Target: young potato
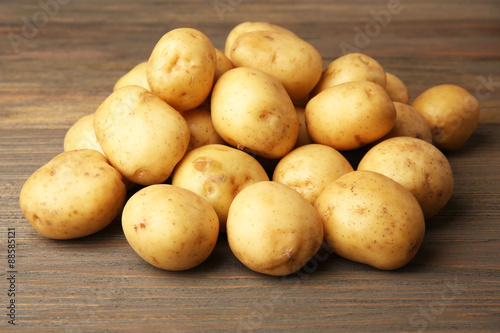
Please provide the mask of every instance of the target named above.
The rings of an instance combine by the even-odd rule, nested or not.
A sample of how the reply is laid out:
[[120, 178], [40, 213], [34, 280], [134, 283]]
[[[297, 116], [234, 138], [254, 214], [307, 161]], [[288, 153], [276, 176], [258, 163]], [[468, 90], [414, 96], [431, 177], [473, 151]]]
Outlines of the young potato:
[[146, 74], [147, 70], [148, 62], [146, 61], [138, 64], [134, 67], [128, 72], [118, 79], [113, 88], [113, 92], [125, 86], [130, 85], [135, 85], [140, 86], [144, 88], [149, 91], [151, 91], [148, 83]]
[[214, 84], [216, 83], [222, 74], [235, 67], [234, 65], [228, 57], [220, 50], [216, 48], [215, 50], [216, 52], [216, 67], [214, 77]]
[[400, 268], [411, 261], [419, 249], [425, 235], [425, 220], [419, 204], [411, 192], [395, 181], [379, 173], [365, 170], [359, 170], [345, 174], [325, 188], [316, 201], [315, 206], [319, 213], [323, 222], [326, 242], [333, 251], [344, 258], [369, 265], [382, 270], [392, 270]]
[[299, 126], [299, 128], [298, 137], [295, 145], [294, 148], [297, 148], [305, 145], [314, 143], [310, 137], [309, 133], [308, 133], [305, 114], [305, 107], [295, 105]]
[[378, 84], [367, 81], [356, 81], [341, 84], [328, 88], [314, 97], [307, 103], [305, 112], [308, 131], [313, 141], [330, 146], [338, 150], [350, 150], [358, 148], [381, 138], [389, 132], [395, 124], [397, 115], [395, 107], [387, 92]]
[[480, 108], [478, 100], [466, 90], [461, 87], [450, 84], [444, 84], [429, 88], [417, 97], [412, 105], [416, 109], [425, 117], [431, 130], [434, 144], [440, 149], [450, 151], [456, 150], [462, 146], [469, 138], [475, 130], [479, 121], [480, 112]]
[[268, 181], [269, 177], [263, 167], [253, 157], [246, 153], [234, 148], [217, 144], [211, 144], [196, 149], [188, 153], [179, 163], [174, 171], [172, 179], [172, 184], [190, 190], [206, 199], [214, 208], [217, 213], [220, 224], [220, 231], [226, 231], [226, 223], [229, 207], [235, 196], [242, 190], [252, 184], [261, 181]]
[[310, 203], [296, 191], [285, 185], [270, 180], [253, 184], [241, 191], [235, 198], [229, 209], [227, 224], [227, 235], [230, 248], [234, 255], [248, 268], [259, 273], [275, 276], [284, 276], [295, 272], [301, 268], [315, 255], [322, 243], [323, 237], [323, 226], [318, 213]]
[[184, 155], [189, 144], [190, 136], [188, 125], [180, 113], [152, 93], [141, 87], [132, 85], [124, 87], [114, 92], [101, 104], [96, 112], [94, 120], [94, 127], [97, 139], [110, 163], [127, 179], [137, 184], [148, 185], [164, 182], [170, 175], [176, 165]]
[[65, 136], [63, 141], [64, 151], [74, 150], [81, 149], [93, 149], [105, 155], [101, 148], [96, 137], [93, 125], [94, 118], [95, 112], [82, 117], [70, 127]]
[[209, 104], [203, 104], [194, 109], [182, 112], [182, 115], [186, 121], [189, 128], [190, 135], [190, 139], [187, 151], [188, 152], [199, 147], [211, 144], [225, 144], [224, 140], [219, 136], [214, 127], [212, 121]]
[[342, 56], [332, 61], [324, 70], [319, 81], [311, 93], [311, 97], [315, 96], [327, 88], [343, 83], [357, 81], [368, 81], [376, 83], [385, 89], [386, 83], [386, 75], [382, 66], [374, 59], [364, 54], [358, 53], [351, 53]]
[[293, 32], [287, 29], [277, 25], [272, 24], [268, 22], [250, 22], [246, 21], [248, 22], [243, 22], [234, 27], [227, 36], [225, 46], [224, 52], [227, 57], [231, 60], [231, 53], [233, 46], [234, 41], [242, 34], [254, 31], [276, 31], [291, 34], [289, 35], [297, 36]]
[[230, 57], [233, 63], [237, 67], [247, 67], [256, 68], [274, 76], [280, 80], [293, 102], [305, 99], [318, 82], [322, 73], [322, 58], [320, 54], [311, 44], [296, 36], [287, 33], [271, 31], [254, 31], [240, 35], [234, 42], [232, 48]]
[[409, 93], [407, 88], [403, 81], [398, 77], [392, 73], [386, 72], [386, 83], [385, 88], [393, 101], [408, 104], [410, 99]]
[[125, 201], [126, 189], [119, 172], [109, 165], [104, 155], [93, 149], [81, 149], [60, 153], [30, 176], [24, 184], [20, 193], [20, 206], [23, 213], [26, 218], [39, 234], [52, 239], [72, 239], [87, 236], [97, 232], [109, 225], [121, 210]]
[[228, 71], [220, 77], [213, 90], [211, 101], [211, 115], [214, 126], [221, 138], [237, 149], [248, 149], [263, 157], [274, 159], [282, 157], [292, 149], [297, 141], [299, 126], [296, 112], [293, 103], [279, 80], [272, 76], [257, 69], [240, 67]]
[[432, 144], [419, 139], [408, 137], [395, 137], [386, 140], [376, 145], [367, 152], [358, 165], [358, 170], [369, 170], [381, 173], [399, 183], [409, 190], [415, 197], [419, 203], [426, 218], [430, 218], [440, 211], [449, 200], [452, 194], [454, 183], [453, 173], [450, 163], [442, 152]]
[[426, 120], [418, 110], [407, 104], [397, 102], [393, 102], [396, 109], [397, 115], [395, 124], [393, 127], [380, 141], [382, 141], [389, 138], [402, 136], [418, 138], [427, 142], [432, 143], [432, 134], [429, 126]]
[[178, 28], [168, 32], [160, 39], [154, 48], [149, 59], [147, 69], [147, 80], [152, 92], [161, 98], [178, 111], [184, 111], [195, 108], [204, 102], [212, 89], [216, 66], [216, 52], [214, 46], [206, 35], [196, 29], [186, 28]]
[[320, 194], [329, 184], [344, 174], [353, 171], [353, 168], [343, 155], [333, 148], [325, 145], [317, 144], [309, 144], [295, 149], [283, 157], [279, 162], [274, 170], [273, 180], [291, 187], [301, 194], [313, 205]]
[[145, 187], [134, 194], [126, 203], [122, 215], [122, 226], [125, 237], [132, 248], [140, 257], [150, 264], [161, 269], [173, 271], [188, 270], [200, 264], [207, 259], [212, 252], [216, 244], [219, 232], [219, 224], [216, 212], [208, 202], [191, 191], [168, 184], [158, 184]]

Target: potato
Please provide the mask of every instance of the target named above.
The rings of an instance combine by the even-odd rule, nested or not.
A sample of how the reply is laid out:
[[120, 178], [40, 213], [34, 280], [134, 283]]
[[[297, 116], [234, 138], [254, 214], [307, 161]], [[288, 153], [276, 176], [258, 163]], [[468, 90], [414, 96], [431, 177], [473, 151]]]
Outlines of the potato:
[[391, 179], [379, 173], [365, 170], [359, 170], [345, 174], [329, 185], [320, 195], [315, 204], [323, 222], [326, 242], [333, 251], [344, 258], [369, 265], [382, 270], [392, 270], [400, 268], [411, 261], [419, 249], [425, 235], [425, 220], [419, 204], [413, 195], [403, 186]]
[[330, 146], [338, 150], [350, 150], [358, 148], [375, 141], [387, 134], [395, 124], [397, 115], [395, 107], [385, 89], [375, 83], [367, 81], [355, 81], [341, 84], [328, 88], [314, 97], [307, 103], [305, 112], [308, 131], [313, 141]]
[[253, 31], [241, 35], [234, 41], [231, 52], [230, 58], [236, 67], [249, 67], [259, 69], [278, 78], [284, 86], [292, 101], [297, 101], [305, 99], [318, 82], [322, 73], [322, 58], [319, 52], [310, 44], [304, 40], [288, 33], [272, 31]]
[[210, 144], [225, 144], [224, 140], [219, 136], [213, 125], [210, 110], [210, 104], [203, 104], [194, 109], [182, 112], [182, 115], [186, 121], [189, 128], [190, 135], [190, 139], [187, 151], [190, 151], [196, 148]]
[[190, 190], [206, 199], [214, 208], [217, 213], [220, 224], [220, 231], [226, 231], [226, 223], [229, 207], [235, 196], [242, 190], [253, 183], [261, 181], [268, 181], [269, 177], [263, 167], [251, 156], [246, 153], [234, 148], [217, 144], [211, 144], [196, 149], [188, 153], [179, 163], [174, 171], [172, 179], [172, 184]]
[[386, 75], [382, 66], [374, 59], [362, 53], [349, 53], [338, 58], [332, 61], [324, 70], [319, 81], [311, 93], [311, 97], [315, 96], [327, 88], [343, 83], [357, 81], [368, 81], [376, 83], [385, 89], [386, 83]]
[[156, 184], [144, 188], [135, 193], [127, 202], [122, 212], [122, 228], [128, 242], [134, 251], [143, 259], [150, 264], [161, 269], [173, 271], [187, 270], [200, 264], [207, 259], [212, 252], [216, 244], [219, 231], [219, 224], [216, 212], [208, 202], [191, 191], [168, 184]]
[[64, 151], [74, 150], [81, 149], [93, 149], [105, 155], [101, 148], [95, 134], [94, 127], [93, 128], [94, 113], [82, 117], [74, 123], [66, 133], [63, 143]]
[[323, 237], [323, 226], [318, 213], [310, 203], [296, 191], [285, 185], [270, 181], [254, 183], [241, 191], [235, 198], [229, 209], [227, 224], [227, 237], [230, 248], [234, 255], [248, 268], [259, 273], [276, 276], [284, 276], [295, 272], [301, 268], [315, 255], [322, 243]]
[[475, 130], [479, 121], [480, 112], [480, 108], [478, 100], [466, 90], [456, 85], [448, 84], [444, 84], [429, 88], [417, 97], [411, 105], [420, 112], [426, 119], [431, 130], [434, 144], [441, 150], [453, 151], [461, 147], [469, 138]]
[[333, 148], [325, 145], [317, 144], [310, 144], [295, 149], [283, 157], [279, 162], [274, 170], [273, 176], [273, 180], [291, 187], [301, 194], [313, 205], [318, 197], [325, 187], [342, 175], [354, 170], [343, 155]]
[[84, 237], [100, 231], [110, 224], [120, 211], [125, 201], [126, 189], [119, 172], [109, 165], [103, 154], [91, 149], [83, 149], [64, 152], [59, 154], [32, 174], [27, 180], [20, 191], [20, 206], [23, 213], [26, 218], [39, 234], [52, 239], [70, 239]]
[[146, 76], [147, 70], [148, 62], [146, 61], [138, 64], [134, 67], [128, 72], [119, 78], [116, 82], [113, 88], [113, 91], [119, 90], [118, 89], [128, 85], [137, 85], [142, 87], [151, 92], [147, 79], [147, 74]]
[[254, 31], [276, 31], [291, 34], [289, 35], [297, 36], [293, 32], [283, 27], [266, 22], [250, 22], [246, 21], [248, 22], [243, 22], [234, 27], [227, 36], [226, 40], [224, 54], [231, 60], [231, 53], [233, 46], [234, 41], [242, 34]]
[[295, 148], [309, 144], [312, 144], [313, 142], [311, 138], [307, 129], [306, 119], [305, 114], [305, 107], [295, 105], [296, 112], [299, 125], [299, 129], [298, 136], [296, 143], [294, 147]]
[[410, 99], [409, 93], [407, 88], [403, 81], [398, 77], [392, 73], [386, 72], [386, 83], [385, 88], [389, 95], [393, 101], [408, 104]]
[[234, 147], [250, 150], [261, 156], [268, 158], [280, 158], [290, 151], [295, 145], [298, 135], [298, 119], [293, 103], [278, 79], [257, 69], [240, 67], [228, 71], [220, 77], [213, 89], [211, 101], [211, 115], [214, 126], [221, 138]]
[[235, 67], [229, 58], [220, 50], [216, 48], [215, 50], [216, 52], [216, 67], [214, 77], [214, 84], [215, 84], [222, 74]]
[[170, 31], [163, 36], [155, 46], [148, 61], [147, 74], [147, 80], [152, 92], [161, 98], [178, 111], [184, 111], [195, 108], [205, 101], [212, 89], [216, 66], [216, 51], [209, 38], [199, 30], [188, 28], [179, 28]]
[[185, 120], [178, 112], [154, 94], [141, 87], [132, 85], [124, 87], [112, 93], [97, 109], [94, 120], [94, 127], [97, 139], [110, 163], [126, 178], [135, 183], [143, 185], [149, 185], [163, 182], [169, 177], [175, 166], [185, 154], [189, 143], [190, 137], [189, 129]]
[[378, 172], [394, 180], [402, 185], [410, 191], [415, 197], [419, 203], [426, 218], [430, 218], [439, 212], [449, 200], [452, 194], [454, 183], [453, 173], [450, 163], [442, 152], [430, 143], [415, 138], [407, 137], [395, 137], [384, 141], [376, 145], [367, 152], [358, 165], [358, 170], [368, 170]]
[[402, 136], [418, 138], [430, 143], [432, 143], [432, 134], [429, 126], [426, 120], [418, 110], [407, 104], [397, 102], [393, 102], [396, 109], [397, 115], [395, 124], [391, 130], [380, 140], [382, 141], [389, 138]]

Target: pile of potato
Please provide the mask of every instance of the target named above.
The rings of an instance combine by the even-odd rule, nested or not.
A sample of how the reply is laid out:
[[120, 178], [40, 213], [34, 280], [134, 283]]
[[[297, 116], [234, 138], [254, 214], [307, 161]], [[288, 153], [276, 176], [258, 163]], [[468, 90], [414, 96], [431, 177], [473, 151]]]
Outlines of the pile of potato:
[[[215, 48], [208, 37], [196, 29], [180, 28], [168, 32], [156, 44], [148, 61], [138, 65], [116, 82], [113, 91], [93, 113], [78, 120], [65, 135], [63, 152], [30, 176], [21, 190], [20, 205], [24, 216], [41, 235], [54, 239], [69, 239], [87, 236], [103, 229], [120, 214], [125, 237], [137, 254], [152, 265], [165, 270], [185, 270], [197, 266], [209, 257], [219, 237], [227, 237], [230, 250], [249, 269], [265, 274], [279, 276], [295, 273], [314, 256], [324, 242], [339, 256], [385, 270], [397, 269], [410, 262], [419, 249], [425, 234], [425, 220], [438, 213], [451, 197], [454, 181], [451, 166], [442, 151], [459, 149], [473, 133], [479, 118], [479, 102], [464, 89], [455, 85], [439, 85], [424, 91], [411, 105], [407, 87], [397, 76], [386, 72], [375, 59], [360, 53], [347, 54], [334, 60], [324, 70], [322, 56], [312, 45], [285, 28], [264, 22], [243, 22], [228, 34], [224, 51]], [[350, 153], [362, 151], [363, 155], [358, 164], [349, 160]]]

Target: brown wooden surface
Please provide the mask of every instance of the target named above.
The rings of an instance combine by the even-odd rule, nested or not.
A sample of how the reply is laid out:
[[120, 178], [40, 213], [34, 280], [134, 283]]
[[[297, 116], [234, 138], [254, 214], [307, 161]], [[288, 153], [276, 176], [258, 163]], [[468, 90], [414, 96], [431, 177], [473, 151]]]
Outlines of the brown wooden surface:
[[[39, 236], [24, 218], [18, 206], [19, 191], [28, 176], [62, 150], [62, 142], [66, 131], [78, 118], [94, 111], [110, 92], [115, 81], [135, 64], [146, 59], [157, 40], [171, 28], [192, 27], [204, 31], [220, 49], [230, 28], [243, 21], [269, 21], [291, 29], [318, 48], [327, 63], [341, 54], [341, 42], [356, 46], [356, 28], [364, 29], [378, 12], [397, 2], [359, 0], [275, 1], [243, 0], [133, 1], [3, 0], [0, 4], [0, 278], [0, 330], [79, 331], [164, 331], [175, 332], [232, 331], [307, 332], [498, 331], [500, 324], [500, 258], [500, 1], [420, 1], [400, 0], [397, 14], [391, 14], [388, 24], [370, 38], [359, 50], [378, 60], [386, 70], [398, 75], [407, 83], [412, 98], [434, 84], [451, 83], [461, 85], [480, 99], [482, 111], [480, 126], [466, 145], [456, 152], [448, 154], [456, 179], [455, 191], [448, 205], [436, 216], [429, 220], [424, 242], [413, 262], [398, 271], [384, 272], [334, 256], [320, 256], [299, 274], [283, 278], [266, 277], [249, 271], [232, 255], [223, 236], [209, 259], [197, 268], [177, 273], [161, 271], [141, 260], [128, 245], [122, 233], [118, 217], [107, 229], [86, 238], [68, 241], [52, 241]], [[16, 228], [16, 327], [8, 324], [9, 289], [7, 255], [8, 228]], [[28, 22], [43, 23], [43, 9], [39, 3], [57, 3], [47, 21], [35, 31], [23, 28]], [[9, 39], [9, 32], [25, 38], [16, 51]], [[221, 13], [214, 7], [226, 4]]]

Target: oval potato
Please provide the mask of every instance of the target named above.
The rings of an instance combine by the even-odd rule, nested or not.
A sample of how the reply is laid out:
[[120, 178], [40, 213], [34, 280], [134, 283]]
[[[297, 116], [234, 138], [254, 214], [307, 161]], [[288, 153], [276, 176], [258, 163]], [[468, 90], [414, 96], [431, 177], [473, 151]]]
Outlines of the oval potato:
[[64, 138], [63, 145], [65, 151], [81, 149], [93, 149], [105, 155], [101, 148], [97, 139], [94, 129], [93, 124], [95, 113], [93, 113], [82, 117], [73, 124], [67, 132]]
[[130, 71], [126, 73], [117, 80], [113, 88], [113, 92], [125, 86], [130, 85], [137, 85], [142, 87], [151, 92], [147, 79], [147, 71], [148, 63], [149, 62], [145, 61], [140, 63], [133, 67]]
[[393, 137], [400, 137], [400, 136], [417, 138], [427, 142], [432, 143], [432, 134], [429, 126], [426, 120], [418, 110], [407, 104], [397, 102], [393, 102], [397, 113], [396, 121], [393, 127], [380, 141]]
[[398, 77], [392, 73], [386, 72], [386, 83], [385, 88], [393, 101], [402, 103], [407, 104], [409, 103], [410, 97], [408, 90], [404, 82]]
[[190, 135], [190, 139], [187, 151], [188, 152], [199, 147], [211, 144], [225, 144], [225, 142], [219, 135], [213, 126], [210, 109], [210, 105], [205, 103], [196, 108], [180, 113], [184, 118], [189, 128]]

